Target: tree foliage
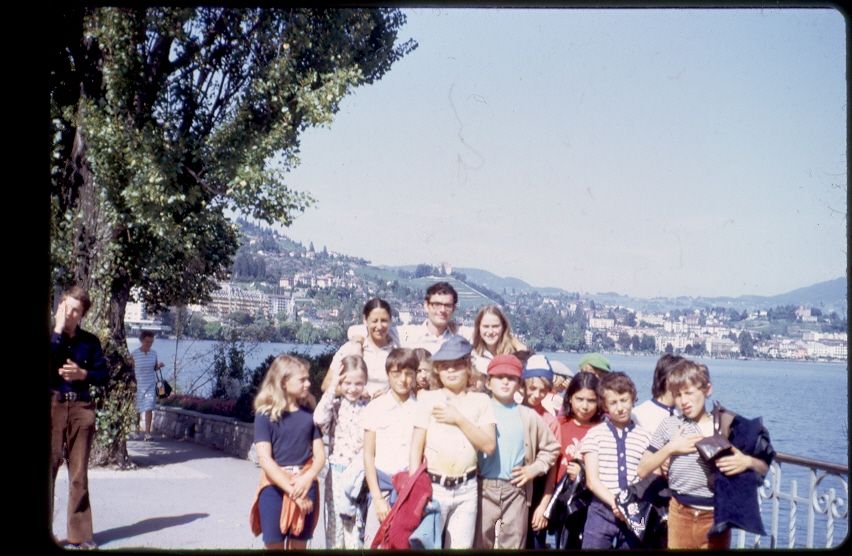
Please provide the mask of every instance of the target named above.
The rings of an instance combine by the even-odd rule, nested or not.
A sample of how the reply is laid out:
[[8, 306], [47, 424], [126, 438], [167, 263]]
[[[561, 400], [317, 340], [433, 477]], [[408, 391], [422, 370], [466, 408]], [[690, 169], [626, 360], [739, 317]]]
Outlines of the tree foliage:
[[226, 210], [246, 214], [264, 222], [287, 225], [314, 201], [308, 194], [295, 191], [285, 182], [285, 174], [297, 164], [301, 134], [310, 127], [329, 125], [343, 98], [355, 87], [375, 82], [416, 45], [413, 41], [394, 44], [405, 17], [398, 9], [286, 9], [206, 7], [74, 7], [51, 10], [54, 27], [49, 39], [49, 71], [51, 167], [51, 264], [53, 283], [64, 286], [75, 281], [88, 289], [94, 304], [86, 321], [106, 339], [114, 369], [126, 369], [123, 319], [127, 300], [138, 296], [150, 310], [208, 300], [218, 280], [226, 278], [239, 242], [237, 232], [226, 216]]
[[[405, 17], [397, 10], [295, 10], [161, 7], [157, 8], [86, 8], [65, 10], [51, 50], [50, 87], [51, 92], [53, 267], [57, 281], [109, 284], [108, 294], [127, 292], [136, 285], [149, 308], [205, 300], [218, 279], [225, 277], [238, 243], [235, 230], [225, 217], [225, 209], [247, 213], [260, 220], [286, 224], [313, 202], [307, 194], [295, 192], [285, 183], [284, 174], [298, 163], [299, 135], [308, 127], [329, 124], [342, 99], [353, 87], [378, 80], [396, 60], [415, 47], [411, 41], [394, 47], [398, 29]], [[100, 300], [101, 317], [115, 295]]]

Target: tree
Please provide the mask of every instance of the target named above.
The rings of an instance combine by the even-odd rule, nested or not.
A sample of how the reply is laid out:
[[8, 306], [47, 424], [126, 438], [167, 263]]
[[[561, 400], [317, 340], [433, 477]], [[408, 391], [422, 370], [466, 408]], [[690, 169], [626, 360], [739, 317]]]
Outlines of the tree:
[[414, 278], [424, 277], [432, 275], [436, 273], [433, 267], [429, 265], [425, 264], [418, 264], [415, 269], [414, 274]]
[[738, 339], [740, 352], [743, 356], [748, 357], [752, 357], [755, 355], [754, 348], [754, 341], [751, 335], [748, 331], [742, 331], [739, 335]]
[[334, 10], [202, 7], [98, 8], [72, 6], [49, 12], [56, 24], [48, 40], [51, 161], [51, 266], [53, 283], [62, 286], [75, 282], [87, 288], [94, 302], [87, 321], [101, 335], [116, 380], [129, 375], [123, 323], [125, 308], [133, 290], [150, 309], [208, 300], [218, 280], [225, 279], [238, 245], [237, 231], [224, 215], [226, 210], [246, 213], [257, 219], [287, 225], [314, 201], [309, 195], [289, 189], [283, 175], [297, 165], [301, 133], [311, 126], [329, 125], [342, 100], [354, 87], [375, 82], [417, 44], [411, 40], [394, 46], [404, 15], [396, 8]]
[[641, 340], [640, 344], [641, 350], [651, 353], [655, 351], [656, 347], [656, 342], [654, 337], [647, 334], [643, 334]]

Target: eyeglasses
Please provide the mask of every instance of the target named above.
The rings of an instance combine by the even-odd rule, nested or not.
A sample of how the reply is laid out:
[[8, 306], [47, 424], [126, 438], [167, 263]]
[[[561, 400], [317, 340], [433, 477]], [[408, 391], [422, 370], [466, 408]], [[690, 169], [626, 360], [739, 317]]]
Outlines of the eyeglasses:
[[450, 303], [432, 302], [430, 300], [429, 305], [432, 309], [439, 309], [443, 308], [449, 310], [453, 310], [455, 305]]

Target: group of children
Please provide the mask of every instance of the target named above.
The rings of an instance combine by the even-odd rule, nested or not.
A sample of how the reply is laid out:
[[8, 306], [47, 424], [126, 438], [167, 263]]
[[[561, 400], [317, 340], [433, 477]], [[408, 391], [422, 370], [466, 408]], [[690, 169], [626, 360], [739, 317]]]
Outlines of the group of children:
[[[563, 540], [559, 548], [646, 547], [631, 527], [616, 497], [639, 480], [662, 473], [672, 493], [668, 516], [668, 545], [672, 548], [715, 548], [729, 545], [729, 529], [713, 532], [713, 472], [734, 476], [747, 470], [764, 475], [772, 458], [771, 445], [756, 457], [736, 448], [711, 464], [698, 456], [695, 443], [714, 434], [713, 421], [704, 404], [712, 389], [705, 365], [677, 357], [662, 357], [655, 371], [655, 397], [641, 427], [634, 418], [635, 385], [626, 374], [614, 371], [600, 354], [586, 358], [563, 392], [554, 392], [554, 369], [547, 357], [520, 352], [493, 356], [482, 378], [471, 363], [471, 343], [453, 334], [432, 354], [423, 349], [394, 348], [386, 359], [387, 392], [366, 397], [367, 369], [361, 356], [345, 356], [337, 383], [326, 390], [312, 414], [302, 406], [308, 397], [307, 363], [298, 358], [282, 354], [271, 365], [255, 402], [257, 452], [262, 470], [255, 511], [267, 548], [304, 548], [319, 515], [316, 479], [326, 462], [321, 433], [328, 439], [326, 548], [368, 548], [382, 545], [376, 534], [392, 513], [402, 474], [414, 475], [426, 467], [439, 534], [422, 546], [445, 548], [544, 548], [548, 531]], [[558, 486], [573, 483], [587, 489], [586, 503], [572, 503], [554, 513], [554, 496], [564, 502]]]

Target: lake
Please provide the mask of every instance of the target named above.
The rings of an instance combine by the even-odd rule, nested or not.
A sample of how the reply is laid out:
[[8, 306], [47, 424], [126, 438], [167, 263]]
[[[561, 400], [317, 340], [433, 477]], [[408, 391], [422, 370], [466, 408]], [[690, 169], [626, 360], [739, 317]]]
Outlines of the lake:
[[[713, 387], [712, 399], [718, 399], [723, 405], [747, 417], [762, 417], [771, 434], [773, 444], [778, 451], [841, 464], [848, 464], [848, 377], [846, 363], [835, 363], [768, 360], [739, 360], [695, 358], [708, 366]], [[179, 343], [172, 339], [157, 338], [153, 348], [165, 365], [164, 376], [184, 392], [204, 396], [210, 393], [210, 373], [216, 341], [182, 339]], [[654, 366], [658, 357], [650, 355], [608, 355], [612, 368], [626, 373], [635, 381], [640, 402], [649, 399]], [[294, 352], [310, 355], [317, 355], [333, 350], [335, 346], [273, 343], [246, 343], [246, 368], [253, 369], [269, 355]], [[542, 352], [549, 357], [561, 361], [575, 371], [582, 353]], [[127, 346], [132, 350], [139, 346], [138, 338], [130, 338]], [[177, 380], [174, 380], [174, 368], [178, 369]]]

